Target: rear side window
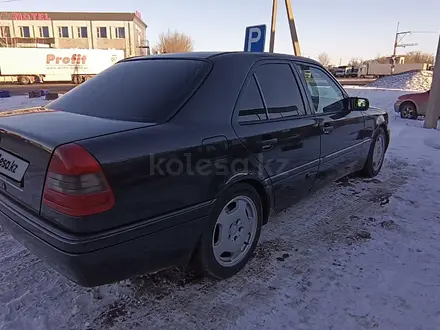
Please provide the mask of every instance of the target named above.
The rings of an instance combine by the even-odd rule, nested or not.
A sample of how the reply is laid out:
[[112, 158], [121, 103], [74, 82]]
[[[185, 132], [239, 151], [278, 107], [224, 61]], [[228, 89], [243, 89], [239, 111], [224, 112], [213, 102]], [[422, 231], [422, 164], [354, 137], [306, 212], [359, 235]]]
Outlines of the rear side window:
[[186, 59], [155, 59], [153, 60], [136, 60], [118, 63], [107, 69], [86, 83], [82, 84], [60, 98], [47, 105], [50, 109], [91, 116], [111, 119], [157, 123], [163, 122], [176, 111], [178, 107], [208, 74], [210, 67], [208, 62]]
[[237, 106], [238, 112], [238, 122], [240, 123], [252, 121], [256, 121], [260, 120], [267, 119], [266, 112], [254, 76], [251, 76], [240, 95]]
[[306, 114], [305, 108], [298, 84], [291, 68], [289, 64], [278, 64], [265, 64], [259, 67], [256, 72], [256, 76], [262, 92], [270, 118], [279, 118], [293, 116], [302, 116]]

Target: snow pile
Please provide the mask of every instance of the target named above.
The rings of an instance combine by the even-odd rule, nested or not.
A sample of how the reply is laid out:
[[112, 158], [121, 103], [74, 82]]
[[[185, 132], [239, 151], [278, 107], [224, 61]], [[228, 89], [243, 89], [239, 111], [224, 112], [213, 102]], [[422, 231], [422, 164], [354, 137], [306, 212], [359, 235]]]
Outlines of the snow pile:
[[426, 91], [431, 88], [432, 78], [433, 74], [432, 71], [423, 70], [421, 71], [416, 70], [407, 72], [384, 77], [380, 78], [366, 86], [371, 87], [391, 89], [409, 90], [418, 91]]

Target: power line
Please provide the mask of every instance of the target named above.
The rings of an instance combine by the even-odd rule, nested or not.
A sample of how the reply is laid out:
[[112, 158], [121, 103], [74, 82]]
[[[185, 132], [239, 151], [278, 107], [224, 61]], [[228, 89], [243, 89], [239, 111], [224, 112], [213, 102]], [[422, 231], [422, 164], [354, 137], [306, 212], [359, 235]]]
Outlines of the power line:
[[21, 0], [1, 0], [0, 3], [5, 3], [14, 2], [23, 1]]
[[411, 31], [412, 34], [417, 34], [415, 33], [420, 34], [440, 34], [440, 31]]

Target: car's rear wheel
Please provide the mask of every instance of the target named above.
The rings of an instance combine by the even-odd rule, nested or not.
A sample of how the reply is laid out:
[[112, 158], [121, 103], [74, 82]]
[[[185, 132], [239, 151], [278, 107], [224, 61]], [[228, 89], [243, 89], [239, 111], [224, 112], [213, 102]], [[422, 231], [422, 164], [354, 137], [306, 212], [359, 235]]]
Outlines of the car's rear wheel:
[[387, 146], [387, 139], [385, 131], [382, 127], [379, 127], [373, 139], [373, 143], [370, 147], [369, 155], [362, 171], [362, 175], [369, 177], [375, 177], [380, 171], [382, 167], [384, 159]]
[[20, 76], [18, 79], [19, 83], [25, 85], [30, 84], [31, 82], [30, 78], [27, 76]]
[[401, 105], [400, 110], [401, 118], [412, 119], [417, 119], [418, 117], [417, 109], [416, 108], [415, 104], [411, 102], [406, 102]]
[[261, 199], [254, 188], [246, 184], [238, 184], [231, 187], [219, 197], [210, 213], [208, 223], [202, 235], [195, 253], [194, 262], [197, 270], [201, 273], [218, 279], [222, 279], [230, 277], [234, 275], [244, 267], [251, 257], [258, 242], [263, 221], [263, 211]]

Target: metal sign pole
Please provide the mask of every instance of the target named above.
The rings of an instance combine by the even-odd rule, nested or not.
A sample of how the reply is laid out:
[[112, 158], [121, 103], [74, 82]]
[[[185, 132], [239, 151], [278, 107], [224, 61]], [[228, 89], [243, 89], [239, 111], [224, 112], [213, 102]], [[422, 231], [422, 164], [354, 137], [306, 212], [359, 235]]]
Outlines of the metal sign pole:
[[433, 75], [433, 77], [427, 109], [425, 119], [424, 128], [437, 128], [438, 120], [440, 116], [440, 36], [438, 46]]

